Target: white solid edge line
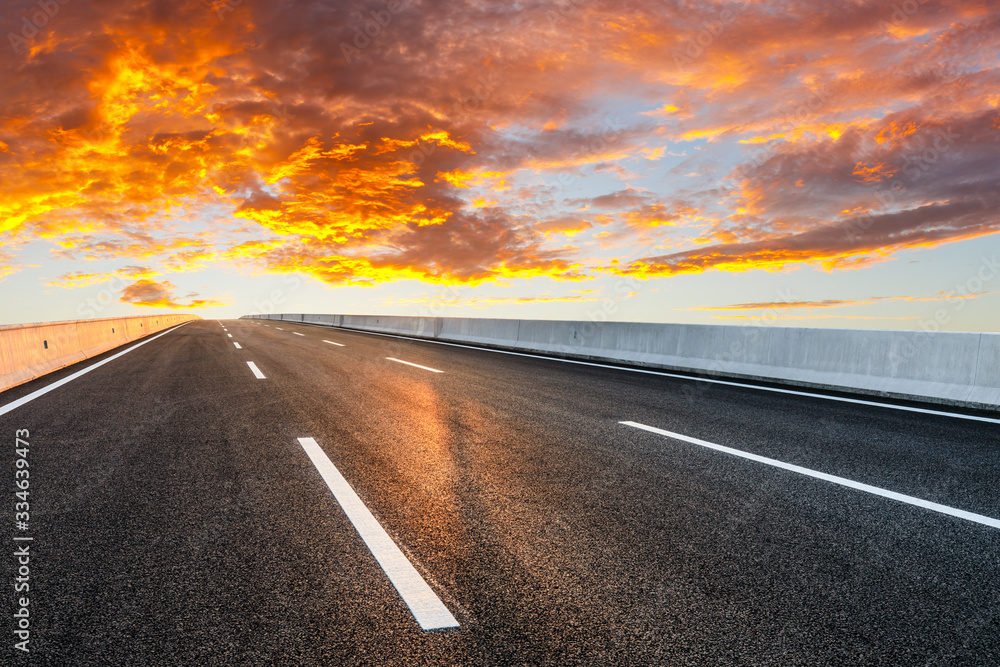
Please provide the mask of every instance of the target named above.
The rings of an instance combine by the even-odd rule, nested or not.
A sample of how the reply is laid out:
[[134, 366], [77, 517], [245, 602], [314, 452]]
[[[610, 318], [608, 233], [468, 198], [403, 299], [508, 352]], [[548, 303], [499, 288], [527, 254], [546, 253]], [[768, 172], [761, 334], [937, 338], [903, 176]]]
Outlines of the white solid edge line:
[[390, 357], [386, 357], [387, 360], [393, 361], [399, 363], [404, 364], [425, 370], [432, 372], [439, 373], [443, 373], [444, 371], [432, 368], [414, 363]]
[[185, 322], [164, 332], [148, 338], [125, 350], [81, 370], [12, 402], [0, 407], [0, 416], [5, 414], [33, 400], [78, 378], [87, 373], [136, 349], [189, 323]]
[[266, 379], [265, 375], [259, 370], [255, 363], [251, 361], [246, 361], [249, 367], [257, 379]]
[[313, 438], [297, 438], [299, 442], [315, 466], [347, 516], [398, 592], [423, 630], [459, 627], [459, 623], [363, 503], [350, 485]]
[[739, 457], [851, 488], [966, 520], [995, 528], [1000, 528], [1000, 520], [888, 490], [836, 476], [720, 445], [632, 421], [620, 421], [621, 424], [726, 453]]
[[242, 349], [241, 345], [237, 342], [234, 341], [233, 343], [237, 350], [238, 349]]
[[293, 332], [294, 335], [298, 335], [303, 336], [305, 335], [299, 332]]
[[343, 344], [328, 340], [323, 340], [324, 343], [328, 343], [337, 346], [346, 346]]
[[991, 423], [1000, 424], [1000, 419], [929, 409], [844, 397], [730, 381], [684, 375], [670, 372], [617, 366], [609, 364], [551, 357], [534, 354], [517, 352], [442, 341], [431, 340], [396, 334], [364, 331], [356, 329], [311, 323], [302, 323], [307, 325], [318, 326], [362, 334], [390, 337], [462, 348], [558, 362], [632, 372], [706, 383], [738, 387], [835, 401], [891, 409]]

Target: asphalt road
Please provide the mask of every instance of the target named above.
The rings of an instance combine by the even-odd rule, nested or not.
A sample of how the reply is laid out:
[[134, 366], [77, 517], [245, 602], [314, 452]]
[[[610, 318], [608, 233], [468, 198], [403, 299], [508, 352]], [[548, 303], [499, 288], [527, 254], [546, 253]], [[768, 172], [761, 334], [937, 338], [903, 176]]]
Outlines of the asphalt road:
[[[10, 443], [0, 470], [13, 522], [16, 429], [30, 430], [30, 528], [7, 538], [31, 535], [30, 654], [14, 650], [16, 620], [6, 613], [1, 664], [74, 665], [281, 664], [296, 665], [735, 664], [758, 665], [998, 665], [1000, 655], [1000, 529], [627, 425], [629, 421], [996, 519], [1000, 517], [1000, 444], [994, 423], [769, 392], [305, 325], [241, 320], [190, 322], [0, 416], [0, 430]], [[424, 630], [298, 439], [311, 437], [459, 627]], [[110, 353], [0, 394], [0, 407], [108, 357]], [[12, 586], [18, 564], [8, 555], [4, 569]]]

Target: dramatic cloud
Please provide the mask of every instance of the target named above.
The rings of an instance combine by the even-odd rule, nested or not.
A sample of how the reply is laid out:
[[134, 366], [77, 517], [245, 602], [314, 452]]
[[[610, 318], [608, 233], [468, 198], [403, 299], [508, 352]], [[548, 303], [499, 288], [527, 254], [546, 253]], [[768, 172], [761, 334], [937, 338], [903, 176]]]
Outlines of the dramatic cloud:
[[[194, 299], [182, 304], [175, 300], [173, 292], [176, 288], [170, 281], [158, 282], [150, 280], [139, 280], [124, 289], [121, 294], [120, 301], [139, 306], [170, 309], [195, 309], [225, 304], [223, 302], [212, 300]], [[196, 297], [197, 293], [187, 294], [187, 298]]]
[[14, 256], [10, 253], [0, 251], [0, 281], [1, 281], [8, 276], [18, 272], [21, 268], [15, 262]]
[[[780, 270], [803, 264], [838, 272], [884, 261], [902, 250], [937, 246], [1000, 232], [1000, 68], [1000, 9], [990, 0], [936, 0], [891, 4], [880, 0], [692, 3], [681, 0], [496, 3], [430, 0], [351, 1], [89, 0], [55, 3], [45, 22], [31, 23], [40, 5], [28, 0], [12, 0], [0, 12], [5, 51], [0, 70], [0, 232], [7, 247], [39, 241], [51, 245], [54, 260], [78, 264], [52, 273], [46, 285], [70, 288], [107, 280], [113, 275], [78, 263], [112, 260], [144, 267], [127, 290], [128, 303], [176, 307], [162, 275], [216, 267], [308, 275], [331, 285], [371, 285], [402, 280], [475, 285], [542, 277], [573, 282], [610, 273], [646, 278], [715, 271]], [[0, 256], [0, 277], [18, 271], [17, 249]]]
[[57, 279], [44, 283], [49, 286], [68, 288], [84, 287], [107, 282], [116, 279], [146, 279], [155, 277], [156, 273], [147, 267], [133, 266], [128, 266], [110, 273], [100, 273], [72, 272], [59, 276]]

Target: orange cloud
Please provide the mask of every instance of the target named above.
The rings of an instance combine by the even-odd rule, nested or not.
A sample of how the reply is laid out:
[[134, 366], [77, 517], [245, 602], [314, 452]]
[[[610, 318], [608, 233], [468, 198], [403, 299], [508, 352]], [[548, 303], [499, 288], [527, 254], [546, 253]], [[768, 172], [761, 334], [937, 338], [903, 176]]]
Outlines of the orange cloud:
[[67, 288], [83, 287], [106, 282], [116, 278], [139, 279], [148, 279], [156, 276], [157, 272], [148, 267], [134, 266], [128, 266], [113, 272], [103, 273], [71, 272], [63, 275], [54, 280], [44, 283], [48, 286]]
[[[121, 293], [120, 301], [138, 306], [177, 310], [184, 309], [202, 308], [214, 306], [228, 305], [224, 302], [216, 300], [194, 299], [182, 304], [175, 300], [173, 292], [176, 288], [174, 284], [169, 281], [158, 282], [144, 279], [127, 286]], [[187, 297], [199, 296], [196, 294], [191, 294]]]
[[868, 305], [875, 301], [833, 300], [824, 300], [820, 301], [788, 301], [745, 303], [722, 306], [703, 306], [691, 308], [690, 310], [716, 311], [723, 310], [740, 310], [797, 309], [832, 308], [849, 306]]
[[887, 301], [920, 302], [940, 302], [954, 300], [965, 300], [974, 299], [1000, 292], [995, 291], [966, 292], [962, 293], [952, 292], [920, 297], [910, 296], [888, 296], [870, 297], [860, 300], [845, 300], [829, 299], [814, 301], [775, 301], [732, 304], [725, 306], [699, 306], [690, 308], [686, 310], [708, 311], [761, 310], [821, 309], [871, 305]]
[[898, 169], [893, 166], [879, 163], [869, 166], [862, 162], [858, 162], [855, 166], [852, 172], [860, 182], [867, 183], [877, 183], [892, 177], [897, 173]]
[[544, 234], [563, 234], [571, 236], [593, 227], [591, 222], [582, 218], [568, 216], [539, 222], [535, 226], [536, 229]]
[[[794, 315], [782, 314], [772, 319], [783, 320], [821, 320], [826, 319], [849, 320], [886, 321], [901, 321], [917, 319], [921, 319], [921, 316], [876, 316], [815, 314], [816, 315]], [[713, 317], [716, 319], [760, 321], [772, 318], [763, 318], [759, 316], [741, 315], [718, 315]]]
[[[820, 3], [794, 3], [777, 13], [763, 3], [739, 3], [736, 20], [724, 21], [715, 2], [679, 9], [659, 1], [575, 3], [569, 18], [543, 5], [409, 4], [349, 63], [338, 45], [355, 40], [350, 17], [369, 11], [365, 3], [301, 1], [291, 13], [282, 4], [142, 0], [124, 5], [73, 0], [24, 48], [0, 63], [0, 231], [6, 247], [28, 239], [54, 244], [56, 261], [124, 258], [152, 269], [130, 279], [152, 282], [158, 271], [185, 271], [220, 264], [262, 271], [298, 271], [331, 284], [370, 284], [407, 279], [474, 284], [540, 276], [577, 281], [607, 270], [646, 278], [711, 270], [780, 269], [807, 262], [838, 271], [884, 261], [902, 250], [934, 246], [999, 232], [996, 163], [998, 146], [996, 5], [986, 0], [942, 0], [899, 23], [880, 2], [851, 2], [832, 13]], [[109, 273], [59, 268], [47, 284], [64, 288], [103, 280]], [[609, 262], [612, 239], [623, 254], [619, 264]], [[174, 301], [145, 285], [135, 293]], [[666, 151], [685, 160], [664, 170]], [[573, 249], [559, 236], [575, 235]]]

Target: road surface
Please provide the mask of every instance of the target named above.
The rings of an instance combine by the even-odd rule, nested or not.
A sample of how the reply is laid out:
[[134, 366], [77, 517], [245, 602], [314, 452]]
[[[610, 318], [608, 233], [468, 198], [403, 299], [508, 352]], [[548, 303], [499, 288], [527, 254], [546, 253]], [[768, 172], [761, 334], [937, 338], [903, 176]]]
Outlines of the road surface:
[[[11, 529], [8, 545], [30, 544], [30, 654], [16, 650], [16, 620], [8, 612], [3, 664], [71, 665], [200, 664], [468, 664], [665, 664], [669, 665], [1000, 664], [1000, 453], [997, 422], [863, 404], [285, 322], [211, 321], [189, 323], [0, 394], [0, 424], [10, 444], [2, 472], [14, 490], [16, 430], [30, 431], [30, 525]], [[15, 559], [7, 557], [8, 586], [17, 574]]]

